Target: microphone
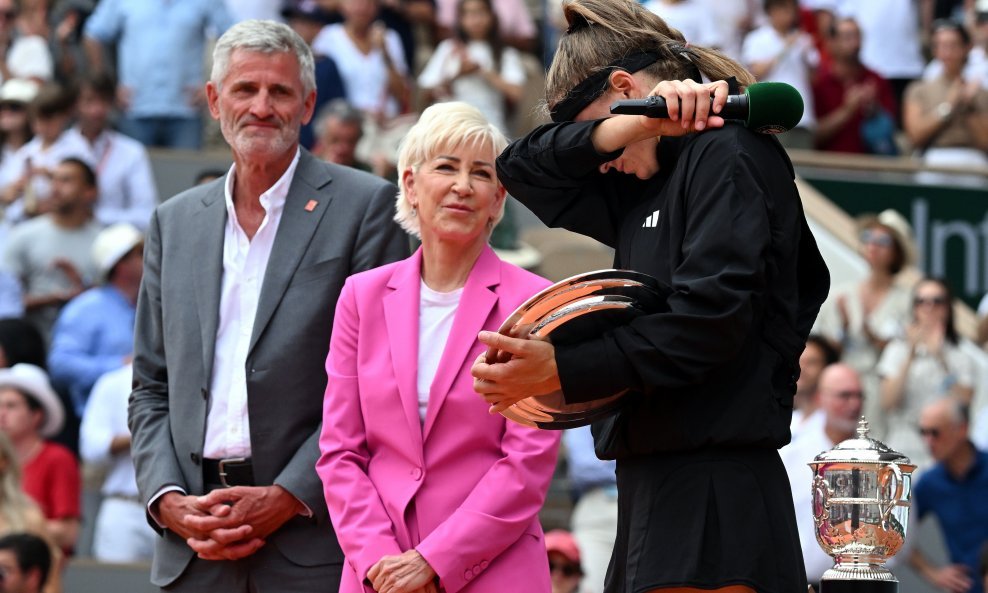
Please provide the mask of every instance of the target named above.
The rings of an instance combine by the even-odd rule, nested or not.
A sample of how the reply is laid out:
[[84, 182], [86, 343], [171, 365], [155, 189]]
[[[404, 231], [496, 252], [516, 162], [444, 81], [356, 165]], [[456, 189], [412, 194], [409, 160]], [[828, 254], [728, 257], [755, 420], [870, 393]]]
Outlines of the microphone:
[[[749, 85], [743, 94], [728, 96], [727, 101], [718, 115], [727, 120], [743, 120], [745, 127], [759, 133], [768, 134], [777, 134], [790, 130], [798, 124], [803, 114], [804, 106], [802, 98], [795, 88], [785, 83], [775, 82], [762, 82]], [[669, 118], [668, 111], [665, 99], [659, 96], [652, 96], [641, 99], [618, 100], [610, 106], [610, 113], [615, 114], [642, 115], [652, 118]]]

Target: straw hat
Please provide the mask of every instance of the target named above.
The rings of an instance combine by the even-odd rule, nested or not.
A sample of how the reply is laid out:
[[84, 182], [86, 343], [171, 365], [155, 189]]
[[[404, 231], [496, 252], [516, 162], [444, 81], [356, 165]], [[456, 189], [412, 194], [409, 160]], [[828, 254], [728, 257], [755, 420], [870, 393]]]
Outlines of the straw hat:
[[887, 209], [876, 215], [872, 214], [863, 215], [857, 219], [857, 225], [859, 232], [867, 228], [878, 225], [888, 230], [898, 245], [904, 257], [903, 265], [907, 266], [917, 261], [916, 249], [911, 225], [898, 211]]
[[47, 375], [44, 370], [34, 365], [26, 363], [20, 363], [8, 368], [0, 369], [0, 387], [10, 387], [18, 390], [37, 401], [44, 410], [44, 421], [40, 428], [40, 435], [45, 438], [50, 438], [58, 434], [64, 424], [64, 408], [58, 396], [52, 388]]

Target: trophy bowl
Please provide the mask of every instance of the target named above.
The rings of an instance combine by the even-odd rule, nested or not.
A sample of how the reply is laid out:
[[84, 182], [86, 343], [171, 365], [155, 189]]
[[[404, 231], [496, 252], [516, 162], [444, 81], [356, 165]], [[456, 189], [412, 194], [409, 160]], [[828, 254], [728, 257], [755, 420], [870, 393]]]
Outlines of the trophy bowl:
[[857, 430], [857, 435], [816, 456], [809, 465], [813, 472], [813, 511], [817, 540], [823, 550], [835, 559], [835, 566], [824, 573], [821, 582], [821, 593], [839, 593], [850, 591], [891, 593], [897, 590], [897, 579], [883, 564], [901, 549], [905, 541], [911, 494], [911, 475], [915, 468], [909, 459], [878, 441], [868, 437], [868, 422], [862, 417]]
[[[619, 326], [626, 325], [639, 316], [663, 310], [668, 292], [651, 276], [631, 271], [607, 269], [581, 274], [560, 281], [534, 295], [514, 311], [502, 324], [498, 331], [508, 336], [550, 338], [554, 345], [577, 343], [598, 336]], [[589, 402], [567, 404], [562, 391], [523, 399], [500, 413], [508, 419], [527, 426], [543, 429], [562, 429], [583, 426], [617, 411], [620, 407], [625, 392], [604, 395]], [[490, 348], [485, 356], [489, 363], [504, 362], [510, 359], [510, 354]]]

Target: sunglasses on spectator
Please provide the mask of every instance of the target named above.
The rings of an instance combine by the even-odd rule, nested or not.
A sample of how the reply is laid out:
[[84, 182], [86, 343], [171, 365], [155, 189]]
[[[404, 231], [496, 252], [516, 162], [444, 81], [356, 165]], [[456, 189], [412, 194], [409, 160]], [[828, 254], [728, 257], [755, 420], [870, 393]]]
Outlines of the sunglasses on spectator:
[[561, 571], [564, 576], [569, 577], [578, 576], [582, 574], [581, 568], [577, 565], [569, 563], [559, 563], [549, 562], [550, 574], [557, 571]]
[[872, 230], [863, 230], [860, 235], [860, 240], [862, 244], [871, 244], [882, 247], [892, 247], [894, 243], [894, 239], [888, 234], [881, 232], [876, 232]]
[[0, 111], [22, 112], [26, 111], [27, 107], [24, 103], [8, 102], [5, 103], [0, 103]]
[[0, 18], [7, 20], [12, 20], [17, 17], [17, 12], [14, 10], [7, 11], [0, 11]]
[[942, 296], [938, 296], [934, 297], [918, 297], [914, 298], [914, 305], [917, 306], [941, 306], [945, 305], [947, 301], [946, 297]]
[[919, 427], [918, 430], [921, 437], [929, 437], [933, 439], [939, 438], [940, 434], [940, 429], [937, 428]]

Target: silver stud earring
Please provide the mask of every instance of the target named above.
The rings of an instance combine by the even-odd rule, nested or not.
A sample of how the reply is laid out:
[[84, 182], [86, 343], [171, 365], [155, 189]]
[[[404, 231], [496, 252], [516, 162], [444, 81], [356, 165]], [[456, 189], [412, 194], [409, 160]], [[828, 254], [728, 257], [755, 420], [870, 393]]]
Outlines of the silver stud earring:
[[417, 207], [414, 205], [412, 205], [411, 210], [411, 217], [413, 217], [413, 218], [417, 216]]

